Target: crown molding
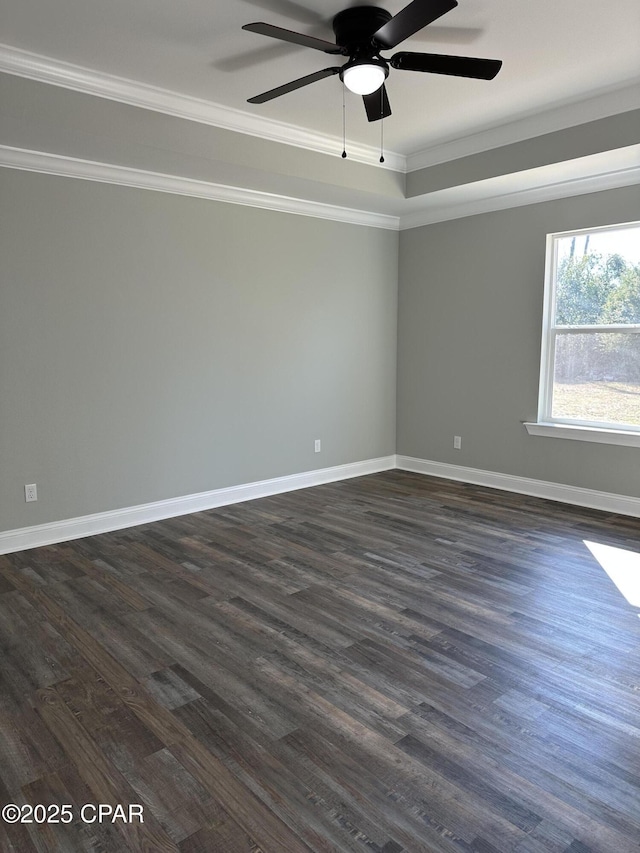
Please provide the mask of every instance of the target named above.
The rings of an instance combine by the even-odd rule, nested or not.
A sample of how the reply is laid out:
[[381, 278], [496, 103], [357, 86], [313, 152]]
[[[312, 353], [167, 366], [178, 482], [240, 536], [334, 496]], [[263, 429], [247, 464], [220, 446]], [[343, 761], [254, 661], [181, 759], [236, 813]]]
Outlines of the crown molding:
[[640, 77], [621, 86], [606, 88], [591, 96], [575, 101], [567, 101], [544, 110], [527, 114], [507, 123], [491, 126], [466, 136], [450, 138], [407, 156], [406, 161], [406, 171], [410, 172], [447, 162], [542, 135], [640, 108]]
[[574, 175], [544, 182], [544, 170], [536, 170], [535, 186], [522, 186], [525, 180], [532, 181], [531, 176], [523, 173], [510, 176], [506, 182], [498, 180], [442, 191], [420, 199], [418, 209], [399, 216], [349, 208], [178, 176], [0, 145], [0, 167], [4, 167], [170, 193], [353, 224], [392, 230], [405, 230], [474, 215], [616, 188], [640, 184], [640, 144], [608, 154], [613, 160], [609, 168], [595, 173]]
[[[312, 132], [300, 127], [260, 116], [209, 101], [88, 68], [0, 43], [0, 72], [26, 78], [141, 108], [192, 121], [337, 157], [342, 149], [342, 140], [335, 136]], [[524, 115], [513, 121], [498, 125], [492, 125], [467, 136], [449, 138], [406, 156], [393, 151], [385, 152], [385, 164], [378, 163], [379, 151], [372, 146], [349, 143], [349, 159], [397, 172], [407, 173], [478, 153], [596, 120], [640, 107], [640, 78], [621, 86], [609, 87], [587, 98], [563, 102], [551, 108]]]
[[[342, 138], [314, 132], [295, 126], [208, 101], [117, 76], [108, 74], [6, 45], [0, 43], [0, 72], [18, 76], [181, 118], [337, 157], [342, 153]], [[379, 164], [379, 149], [356, 143], [349, 143], [349, 159], [370, 165], [404, 173], [406, 169], [406, 158], [400, 154], [385, 151], [385, 163]]]
[[[339, 137], [319, 133], [202, 99], [105, 73], [0, 43], [0, 72], [22, 77], [185, 119], [337, 157], [342, 149], [342, 141]], [[393, 151], [385, 152], [385, 164], [379, 164], [379, 149], [350, 142], [349, 159], [393, 171], [406, 173], [603, 118], [640, 107], [640, 77], [621, 86], [609, 87], [589, 97], [574, 101], [566, 101], [544, 110], [527, 114], [511, 122], [490, 126], [466, 136], [450, 138], [406, 156]]]
[[158, 191], [254, 207], [269, 210], [391, 230], [399, 230], [399, 217], [347, 208], [280, 195], [182, 177], [36, 151], [21, 149], [0, 145], [0, 167], [3, 167]]
[[[561, 174], [565, 164], [557, 172], [551, 166], [538, 169], [442, 191], [421, 197], [418, 210], [400, 216], [400, 231], [479, 214], [545, 202], [564, 198], [640, 184], [640, 144], [606, 153], [606, 161], [599, 155], [572, 161], [574, 175]], [[599, 158], [599, 168], [594, 169], [593, 165], [595, 158]]]

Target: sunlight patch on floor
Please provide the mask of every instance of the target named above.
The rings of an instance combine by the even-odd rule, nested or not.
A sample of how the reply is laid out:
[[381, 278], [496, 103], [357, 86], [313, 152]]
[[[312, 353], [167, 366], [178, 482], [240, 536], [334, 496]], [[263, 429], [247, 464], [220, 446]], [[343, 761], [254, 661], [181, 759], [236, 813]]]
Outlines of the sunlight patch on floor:
[[617, 547], [610, 546], [583, 540], [589, 550], [628, 602], [635, 607], [640, 607], [640, 553]]

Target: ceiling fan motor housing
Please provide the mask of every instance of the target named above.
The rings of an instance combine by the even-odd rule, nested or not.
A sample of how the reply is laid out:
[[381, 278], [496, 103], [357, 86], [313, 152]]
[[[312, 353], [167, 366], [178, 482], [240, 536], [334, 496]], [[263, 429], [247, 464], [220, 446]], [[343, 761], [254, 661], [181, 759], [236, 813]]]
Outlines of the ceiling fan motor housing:
[[370, 55], [374, 55], [379, 51], [372, 41], [373, 35], [393, 17], [389, 12], [381, 8], [373, 6], [355, 6], [343, 10], [334, 17], [332, 25], [336, 38], [336, 44], [348, 49], [350, 55], [366, 52]]

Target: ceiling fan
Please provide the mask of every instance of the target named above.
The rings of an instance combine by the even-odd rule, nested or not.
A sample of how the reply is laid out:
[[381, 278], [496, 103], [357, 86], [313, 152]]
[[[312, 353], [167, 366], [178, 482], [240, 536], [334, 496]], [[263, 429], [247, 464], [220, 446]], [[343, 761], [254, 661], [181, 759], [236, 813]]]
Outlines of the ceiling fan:
[[392, 115], [385, 84], [390, 69], [414, 71], [490, 80], [496, 76], [502, 65], [501, 60], [401, 51], [388, 58], [382, 57], [380, 52], [391, 49], [458, 5], [457, 0], [413, 0], [394, 16], [384, 9], [368, 5], [348, 7], [333, 18], [334, 43], [262, 22], [251, 23], [243, 26], [245, 30], [334, 55], [348, 57], [348, 61], [341, 66], [332, 66], [297, 79], [249, 99], [248, 103], [261, 104], [315, 82], [337, 74], [348, 89], [362, 97], [369, 122]]

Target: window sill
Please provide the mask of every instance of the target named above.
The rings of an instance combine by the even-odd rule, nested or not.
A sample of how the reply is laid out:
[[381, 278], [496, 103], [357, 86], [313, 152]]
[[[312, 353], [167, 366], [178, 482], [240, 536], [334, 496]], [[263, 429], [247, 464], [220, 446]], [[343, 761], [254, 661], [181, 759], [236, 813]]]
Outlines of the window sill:
[[609, 429], [552, 423], [535, 423], [525, 422], [524, 425], [530, 435], [542, 436], [608, 444], [625, 446], [640, 447], [640, 432], [613, 429]]

